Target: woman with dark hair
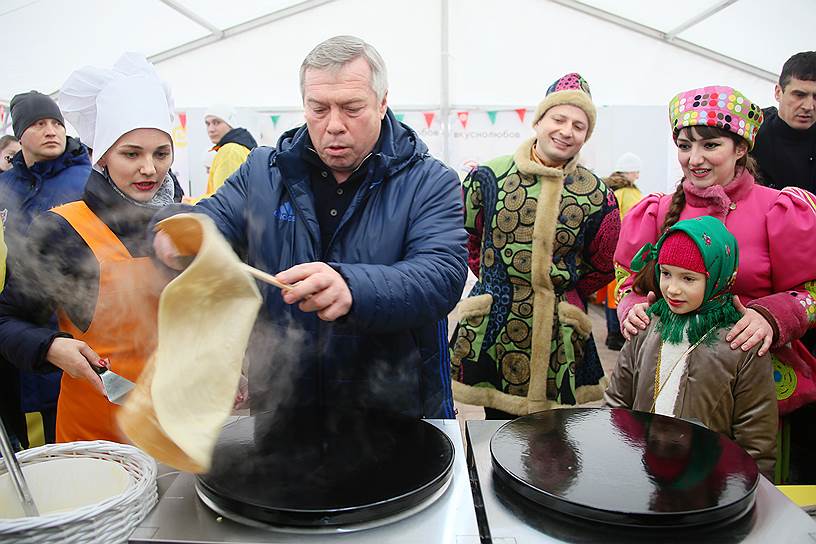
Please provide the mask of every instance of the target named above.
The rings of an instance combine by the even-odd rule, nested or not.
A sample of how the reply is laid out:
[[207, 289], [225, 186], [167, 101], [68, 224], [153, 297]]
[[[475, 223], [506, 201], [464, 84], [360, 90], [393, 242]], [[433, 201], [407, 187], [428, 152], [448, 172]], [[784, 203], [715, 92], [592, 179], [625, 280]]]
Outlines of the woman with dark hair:
[[[113, 420], [118, 407], [110, 402], [98, 374], [104, 366], [134, 382], [156, 345], [158, 297], [168, 278], [153, 264], [152, 247], [146, 236], [147, 227], [157, 209], [175, 202], [174, 182], [168, 171], [173, 161], [172, 123], [173, 103], [169, 89], [142, 55], [126, 54], [110, 69], [87, 67], [73, 72], [60, 91], [60, 103], [66, 117], [93, 142], [93, 166], [82, 199], [59, 206], [37, 216], [28, 232], [27, 254], [15, 260], [6, 290], [0, 296], [0, 354], [20, 368], [43, 373], [59, 367], [63, 372], [57, 409], [56, 436], [58, 442], [100, 439], [118, 441], [123, 440]], [[59, 331], [46, 327], [51, 315], [57, 314]]]
[[[653, 292], [643, 296], [632, 291], [631, 262], [638, 250], [647, 243], [654, 244], [665, 231], [679, 220], [709, 215], [719, 218], [738, 241], [741, 255], [740, 265], [733, 289], [736, 305], [742, 316], [725, 337], [732, 348], [747, 351], [759, 345], [758, 355], [771, 351], [780, 414], [784, 415], [816, 401], [816, 360], [799, 341], [809, 328], [816, 327], [816, 270], [812, 255], [812, 233], [816, 231], [816, 197], [803, 189], [789, 188], [780, 191], [761, 186], [755, 180], [755, 163], [749, 155], [762, 119], [761, 109], [731, 87], [713, 86], [680, 93], [670, 101], [669, 114], [683, 177], [673, 195], [651, 194], [629, 212], [624, 220], [615, 255], [620, 300], [618, 310], [624, 336], [630, 338], [646, 328], [650, 321], [646, 311], [655, 298]], [[789, 452], [785, 451], [776, 467], [783, 468]], [[787, 442], [784, 435], [778, 444]], [[791, 429], [783, 425], [783, 433]]]

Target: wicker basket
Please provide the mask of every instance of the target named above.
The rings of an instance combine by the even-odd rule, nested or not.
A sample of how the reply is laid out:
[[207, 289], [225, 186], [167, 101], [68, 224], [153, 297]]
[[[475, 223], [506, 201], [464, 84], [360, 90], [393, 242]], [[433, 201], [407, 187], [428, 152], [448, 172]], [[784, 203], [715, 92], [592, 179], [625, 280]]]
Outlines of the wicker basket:
[[[157, 502], [157, 467], [155, 461], [139, 449], [132, 446], [106, 441], [88, 441], [46, 445], [19, 453], [18, 458], [22, 466], [54, 459], [78, 457], [99, 459], [115, 462], [127, 471], [131, 480], [126, 490], [118, 496], [68, 512], [42, 516], [0, 520], [0, 542], [33, 544], [100, 543], [126, 543], [129, 536], [136, 526], [142, 521]], [[0, 461], [0, 474], [5, 472], [3, 465]]]

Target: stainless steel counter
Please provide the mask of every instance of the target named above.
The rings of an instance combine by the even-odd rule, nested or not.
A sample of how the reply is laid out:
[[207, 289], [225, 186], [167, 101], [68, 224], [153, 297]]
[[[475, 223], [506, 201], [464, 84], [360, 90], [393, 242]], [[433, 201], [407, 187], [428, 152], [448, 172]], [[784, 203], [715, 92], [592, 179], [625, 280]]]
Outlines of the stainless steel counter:
[[468, 421], [466, 431], [468, 450], [468, 464], [483, 541], [498, 544], [532, 544], [570, 542], [636, 543], [711, 542], [722, 544], [745, 542], [768, 544], [816, 544], [816, 522], [779, 492], [767, 479], [761, 478], [754, 507], [750, 513], [735, 522], [715, 527], [707, 526], [691, 530], [644, 530], [610, 526], [557, 514], [519, 496], [494, 479], [489, 444], [491, 437], [505, 421]]
[[202, 503], [194, 489], [195, 479], [193, 475], [181, 473], [171, 483], [172, 473], [159, 477], [160, 499], [158, 505], [131, 535], [129, 542], [134, 544], [175, 543], [206, 543], [210, 544], [231, 543], [253, 544], [302, 542], [307, 543], [342, 543], [351, 542], [363, 544], [403, 543], [430, 544], [436, 543], [479, 544], [480, 540], [460, 429], [456, 420], [428, 420], [434, 425], [444, 431], [454, 443], [455, 453], [452, 481], [442, 495], [425, 509], [405, 518], [383, 526], [355, 532], [337, 532], [330, 534], [291, 533], [279, 532], [242, 525], [221, 517]]

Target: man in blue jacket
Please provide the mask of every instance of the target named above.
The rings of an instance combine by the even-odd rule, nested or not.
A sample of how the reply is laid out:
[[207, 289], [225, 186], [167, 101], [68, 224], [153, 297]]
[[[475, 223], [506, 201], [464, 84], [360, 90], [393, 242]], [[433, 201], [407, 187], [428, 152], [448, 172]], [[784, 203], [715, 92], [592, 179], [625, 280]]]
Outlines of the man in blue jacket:
[[[8, 273], [14, 274], [15, 262], [26, 257], [25, 236], [35, 216], [55, 206], [80, 199], [91, 169], [88, 153], [79, 141], [66, 136], [63, 117], [57, 105], [51, 98], [36, 91], [31, 91], [13, 96], [10, 105], [13, 130], [22, 148], [12, 159], [13, 168], [0, 175], [0, 215], [2, 219], [8, 251]], [[5, 360], [0, 360], [0, 373], [3, 377], [2, 414], [23, 446], [27, 445], [25, 422], [21, 412], [41, 412], [46, 442], [53, 442], [60, 372], [43, 375], [22, 373], [20, 381], [14, 380], [17, 370]]]
[[[224, 236], [251, 266], [277, 273], [279, 280], [298, 285], [284, 293], [262, 284], [264, 304], [248, 349], [250, 403], [253, 409], [358, 409], [402, 414], [414, 417], [449, 418], [454, 416], [449, 377], [446, 316], [460, 298], [467, 272], [460, 185], [456, 173], [428, 154], [427, 147], [408, 126], [399, 123], [387, 107], [387, 82], [384, 62], [374, 48], [356, 37], [338, 36], [319, 44], [305, 59], [299, 72], [307, 125], [283, 134], [276, 150], [259, 147], [213, 197], [203, 200], [193, 210], [210, 216]], [[154, 241], [158, 257], [172, 267], [177, 252], [163, 232]]]
[[14, 134], [19, 140], [22, 148], [12, 159], [13, 168], [0, 175], [0, 210], [5, 228], [6, 241], [9, 246], [9, 258], [12, 262], [23, 255], [20, 245], [34, 217], [40, 213], [60, 204], [80, 199], [91, 168], [87, 151], [80, 142], [67, 136], [62, 115], [57, 105], [51, 98], [35, 91], [13, 96], [10, 105]]

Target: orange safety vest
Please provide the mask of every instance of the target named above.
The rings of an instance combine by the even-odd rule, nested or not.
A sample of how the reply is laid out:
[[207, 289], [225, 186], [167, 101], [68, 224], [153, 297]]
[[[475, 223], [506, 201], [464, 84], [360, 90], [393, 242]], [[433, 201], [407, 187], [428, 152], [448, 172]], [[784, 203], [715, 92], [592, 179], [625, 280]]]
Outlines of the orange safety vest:
[[[99, 290], [93, 317], [87, 331], [81, 331], [61, 308], [57, 312], [60, 330], [69, 333], [76, 339], [86, 342], [100, 357], [109, 359], [112, 371], [129, 380], [135, 382], [156, 346], [158, 301], [164, 282], [150, 257], [133, 258], [119, 238], [93, 213], [84, 201], [75, 201], [50, 210], [66, 219], [91, 249], [99, 264]], [[57, 409], [56, 438], [58, 442], [82, 440], [107, 440], [122, 442], [124, 437], [115, 424], [115, 416], [118, 406], [99, 393], [85, 379], [76, 379], [63, 372]]]
[[617, 282], [614, 280], [607, 285], [607, 292], [606, 303], [608, 308], [612, 309], [616, 309], [618, 305], [616, 298], [616, 288]]

